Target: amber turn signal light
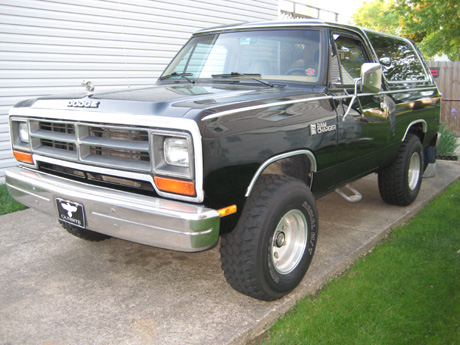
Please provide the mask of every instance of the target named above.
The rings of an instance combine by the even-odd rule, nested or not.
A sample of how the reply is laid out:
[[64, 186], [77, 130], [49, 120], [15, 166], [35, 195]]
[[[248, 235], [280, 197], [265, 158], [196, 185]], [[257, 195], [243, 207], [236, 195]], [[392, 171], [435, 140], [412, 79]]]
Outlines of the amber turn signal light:
[[237, 207], [236, 205], [232, 205], [218, 210], [220, 217], [223, 217], [231, 214], [236, 213], [237, 209]]
[[13, 154], [16, 160], [18, 160], [18, 161], [30, 164], [34, 164], [33, 158], [31, 153], [22, 152], [18, 151], [13, 151]]
[[195, 196], [195, 190], [194, 183], [190, 181], [186, 181], [175, 179], [155, 176], [154, 179], [156, 185], [159, 190], [166, 192], [191, 196]]

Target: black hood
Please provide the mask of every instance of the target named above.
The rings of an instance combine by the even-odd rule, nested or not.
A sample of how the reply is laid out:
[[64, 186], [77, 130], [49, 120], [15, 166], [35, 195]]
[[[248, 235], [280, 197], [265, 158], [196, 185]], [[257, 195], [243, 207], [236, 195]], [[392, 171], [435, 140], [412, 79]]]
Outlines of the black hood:
[[[305, 95], [309, 93], [317, 94], [320, 90], [292, 89], [280, 88], [247, 84], [189, 84], [181, 83], [175, 84], [157, 85], [145, 88], [119, 90], [100, 93], [95, 93], [91, 95], [81, 94], [41, 97], [33, 100], [29, 100], [18, 103], [15, 107], [27, 107], [48, 109], [86, 108], [87, 111], [99, 111], [109, 113], [120, 113], [138, 115], [153, 115], [175, 117], [195, 117], [204, 110], [217, 111], [224, 110], [228, 107], [234, 107], [242, 103], [248, 103], [287, 100], [298, 95]], [[91, 103], [93, 106], [84, 106]]]

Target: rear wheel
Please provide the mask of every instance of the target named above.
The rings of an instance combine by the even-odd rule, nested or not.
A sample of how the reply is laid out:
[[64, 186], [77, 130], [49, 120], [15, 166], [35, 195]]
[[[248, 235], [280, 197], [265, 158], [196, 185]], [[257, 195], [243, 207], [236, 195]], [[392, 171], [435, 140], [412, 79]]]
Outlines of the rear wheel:
[[378, 181], [380, 194], [384, 202], [395, 205], [406, 206], [412, 203], [416, 198], [419, 192], [421, 186], [423, 169], [423, 164], [422, 145], [419, 138], [413, 134], [409, 134], [405, 140], [401, 145], [399, 152], [394, 162], [388, 167], [380, 171], [378, 175]]
[[306, 272], [313, 256], [316, 244], [318, 224], [316, 205], [312, 194], [308, 187], [301, 181], [294, 178], [275, 175], [262, 175], [247, 201], [240, 219], [235, 229], [222, 237], [220, 253], [225, 276], [230, 285], [238, 291], [249, 296], [262, 300], [274, 300], [280, 298], [291, 291], [300, 283]]

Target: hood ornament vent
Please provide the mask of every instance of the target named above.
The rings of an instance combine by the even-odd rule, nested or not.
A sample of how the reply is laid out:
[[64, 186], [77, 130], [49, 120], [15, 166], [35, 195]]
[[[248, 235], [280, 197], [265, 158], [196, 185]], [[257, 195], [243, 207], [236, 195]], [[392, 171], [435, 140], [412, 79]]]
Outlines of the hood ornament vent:
[[92, 95], [94, 91], [95, 88], [92, 82], [91, 81], [87, 81], [83, 80], [81, 84], [81, 86], [85, 87], [88, 93], [88, 96]]

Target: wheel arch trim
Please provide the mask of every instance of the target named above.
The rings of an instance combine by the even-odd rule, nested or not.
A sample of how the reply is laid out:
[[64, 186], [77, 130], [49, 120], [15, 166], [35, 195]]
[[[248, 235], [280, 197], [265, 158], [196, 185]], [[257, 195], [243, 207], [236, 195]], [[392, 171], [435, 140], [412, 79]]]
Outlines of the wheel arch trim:
[[296, 150], [293, 151], [277, 155], [270, 158], [260, 165], [258, 169], [254, 175], [248, 187], [246, 192], [245, 197], [249, 196], [255, 184], [260, 176], [267, 167], [271, 164], [279, 160], [299, 155], [305, 155], [310, 160], [311, 166], [311, 171], [316, 173], [317, 169], [317, 164], [316, 159], [314, 155], [311, 151], [307, 150]]
[[413, 126], [417, 124], [422, 124], [422, 129], [423, 133], [427, 133], [428, 126], [427, 125], [426, 121], [422, 119], [420, 119], [414, 121], [409, 124], [403, 137], [401, 141], [404, 141], [406, 138], [409, 132], [412, 127]]

